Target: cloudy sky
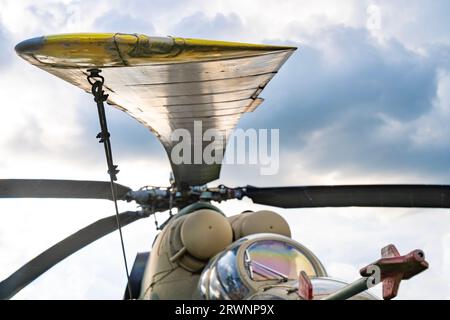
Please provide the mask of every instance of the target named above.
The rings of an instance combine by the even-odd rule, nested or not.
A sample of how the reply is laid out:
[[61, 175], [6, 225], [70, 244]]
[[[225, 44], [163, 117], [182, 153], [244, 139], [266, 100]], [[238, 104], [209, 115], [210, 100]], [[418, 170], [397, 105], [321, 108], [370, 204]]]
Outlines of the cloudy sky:
[[[123, 32], [276, 44], [294, 45], [300, 47], [261, 95], [267, 100], [256, 112], [244, 116], [239, 125], [243, 128], [280, 128], [280, 173], [272, 177], [260, 176], [258, 167], [225, 165], [219, 183], [235, 186], [250, 184], [263, 186], [280, 185], [375, 183], [450, 183], [450, 24], [448, 17], [450, 2], [446, 0], [424, 1], [414, 0], [378, 1], [374, 0], [308, 1], [161, 1], [18, 1], [0, 0], [0, 178], [46, 178], [107, 180], [103, 148], [95, 138], [98, 128], [96, 109], [89, 95], [18, 58], [12, 48], [21, 40], [40, 35], [76, 32]], [[380, 247], [393, 242], [403, 253], [418, 248], [424, 249], [430, 264], [430, 270], [401, 285], [399, 299], [450, 299], [450, 214], [447, 210], [413, 209], [325, 208], [327, 209], [278, 210], [291, 224], [294, 238], [314, 251], [321, 259], [332, 276], [349, 281], [357, 278], [359, 268], [378, 259]], [[0, 278], [6, 277], [24, 263], [69, 234], [100, 218], [113, 214], [113, 203], [94, 200], [8, 200], [0, 200]], [[18, 294], [17, 299], [121, 299], [125, 282], [118, 235], [115, 232], [63, 261]], [[120, 167], [119, 182], [135, 188], [145, 185], [167, 185], [170, 169], [163, 147], [151, 133], [125, 114], [109, 107], [108, 116], [115, 161]], [[155, 232], [152, 218], [124, 228], [128, 260], [131, 265], [137, 251], [149, 251]], [[233, 201], [219, 206], [229, 215], [248, 209], [264, 208], [247, 201]], [[120, 204], [120, 210], [134, 209], [134, 205]]]

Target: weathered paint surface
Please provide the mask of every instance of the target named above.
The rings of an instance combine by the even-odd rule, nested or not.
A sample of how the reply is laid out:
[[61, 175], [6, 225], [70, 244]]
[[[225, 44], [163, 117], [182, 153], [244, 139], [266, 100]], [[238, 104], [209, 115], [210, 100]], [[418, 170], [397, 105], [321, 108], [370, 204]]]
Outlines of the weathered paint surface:
[[[117, 108], [127, 113], [155, 133], [162, 143], [169, 155], [176, 142], [171, 141], [170, 134], [177, 128], [188, 129], [193, 137], [195, 120], [202, 121], [202, 131], [212, 128], [219, 130], [224, 137], [235, 127], [242, 114], [253, 111], [262, 101], [258, 96], [296, 47], [277, 46], [169, 37], [150, 37], [139, 34], [73, 34], [39, 37], [23, 41], [16, 46], [17, 53], [27, 61], [89, 92], [90, 86], [86, 79], [88, 68], [101, 68], [105, 80], [105, 91], [109, 95], [108, 102]], [[203, 184], [219, 178], [220, 164], [184, 164], [176, 165], [172, 162], [172, 168], [177, 182], [190, 185]]]

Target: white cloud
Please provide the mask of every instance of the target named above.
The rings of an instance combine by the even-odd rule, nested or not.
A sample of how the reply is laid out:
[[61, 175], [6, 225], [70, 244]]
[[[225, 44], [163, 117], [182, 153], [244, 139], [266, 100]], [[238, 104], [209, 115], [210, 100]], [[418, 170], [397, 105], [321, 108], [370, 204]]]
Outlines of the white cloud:
[[448, 126], [450, 119], [450, 74], [448, 70], [442, 69], [437, 72], [437, 85], [436, 96], [429, 111], [413, 121], [400, 121], [381, 113], [380, 117], [384, 124], [377, 134], [386, 139], [392, 139], [393, 136], [407, 136], [416, 148], [420, 148], [433, 146], [440, 147], [444, 146], [446, 147], [450, 146], [450, 130]]

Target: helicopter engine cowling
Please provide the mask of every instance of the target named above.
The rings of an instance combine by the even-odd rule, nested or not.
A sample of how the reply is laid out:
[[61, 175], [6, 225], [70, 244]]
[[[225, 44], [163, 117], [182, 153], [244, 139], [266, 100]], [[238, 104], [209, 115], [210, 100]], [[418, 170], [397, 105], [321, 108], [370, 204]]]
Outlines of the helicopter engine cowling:
[[168, 225], [169, 232], [165, 237], [166, 241], [165, 246], [168, 250], [169, 257], [172, 264], [176, 263], [180, 267], [190, 272], [196, 272], [201, 270], [207, 263], [209, 259], [232, 243], [233, 239], [233, 234], [231, 226], [226, 217], [212, 206], [208, 208], [194, 206], [187, 214], [181, 214]]
[[233, 232], [229, 221], [222, 215], [216, 211], [205, 209], [201, 209], [187, 216], [181, 227], [180, 234], [182, 242], [188, 253], [200, 260], [207, 260], [223, 250], [233, 242]]
[[254, 234], [265, 233], [272, 233], [282, 235], [291, 238], [291, 231], [288, 223], [282, 216], [272, 211], [266, 210], [262, 210], [254, 212], [250, 211], [245, 211], [242, 213], [228, 218], [233, 229], [234, 239], [235, 240]]
[[142, 281], [140, 298], [145, 299], [190, 299], [195, 291], [201, 272], [212, 257], [221, 252], [233, 242], [233, 233], [229, 221], [219, 209], [207, 203], [195, 203], [183, 209], [167, 223], [155, 240]]

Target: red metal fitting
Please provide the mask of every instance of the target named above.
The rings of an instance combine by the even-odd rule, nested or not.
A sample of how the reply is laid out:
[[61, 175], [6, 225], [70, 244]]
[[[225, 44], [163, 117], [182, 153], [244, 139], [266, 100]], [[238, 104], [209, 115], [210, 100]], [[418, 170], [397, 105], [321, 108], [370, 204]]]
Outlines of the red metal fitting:
[[383, 283], [383, 299], [388, 300], [392, 299], [397, 295], [400, 283], [403, 280], [407, 280], [420, 273], [428, 268], [428, 264], [425, 260], [425, 256], [423, 250], [415, 250], [405, 255], [401, 256], [395, 246], [391, 244], [385, 247], [381, 250], [382, 258], [368, 266], [361, 269], [360, 274], [365, 277], [374, 276], [373, 271], [374, 270], [373, 266], [378, 267], [380, 272], [380, 279]]
[[298, 285], [298, 290], [297, 292], [299, 296], [300, 297], [304, 300], [312, 300], [313, 298], [313, 287], [311, 282], [305, 271], [301, 271], [299, 274]]

